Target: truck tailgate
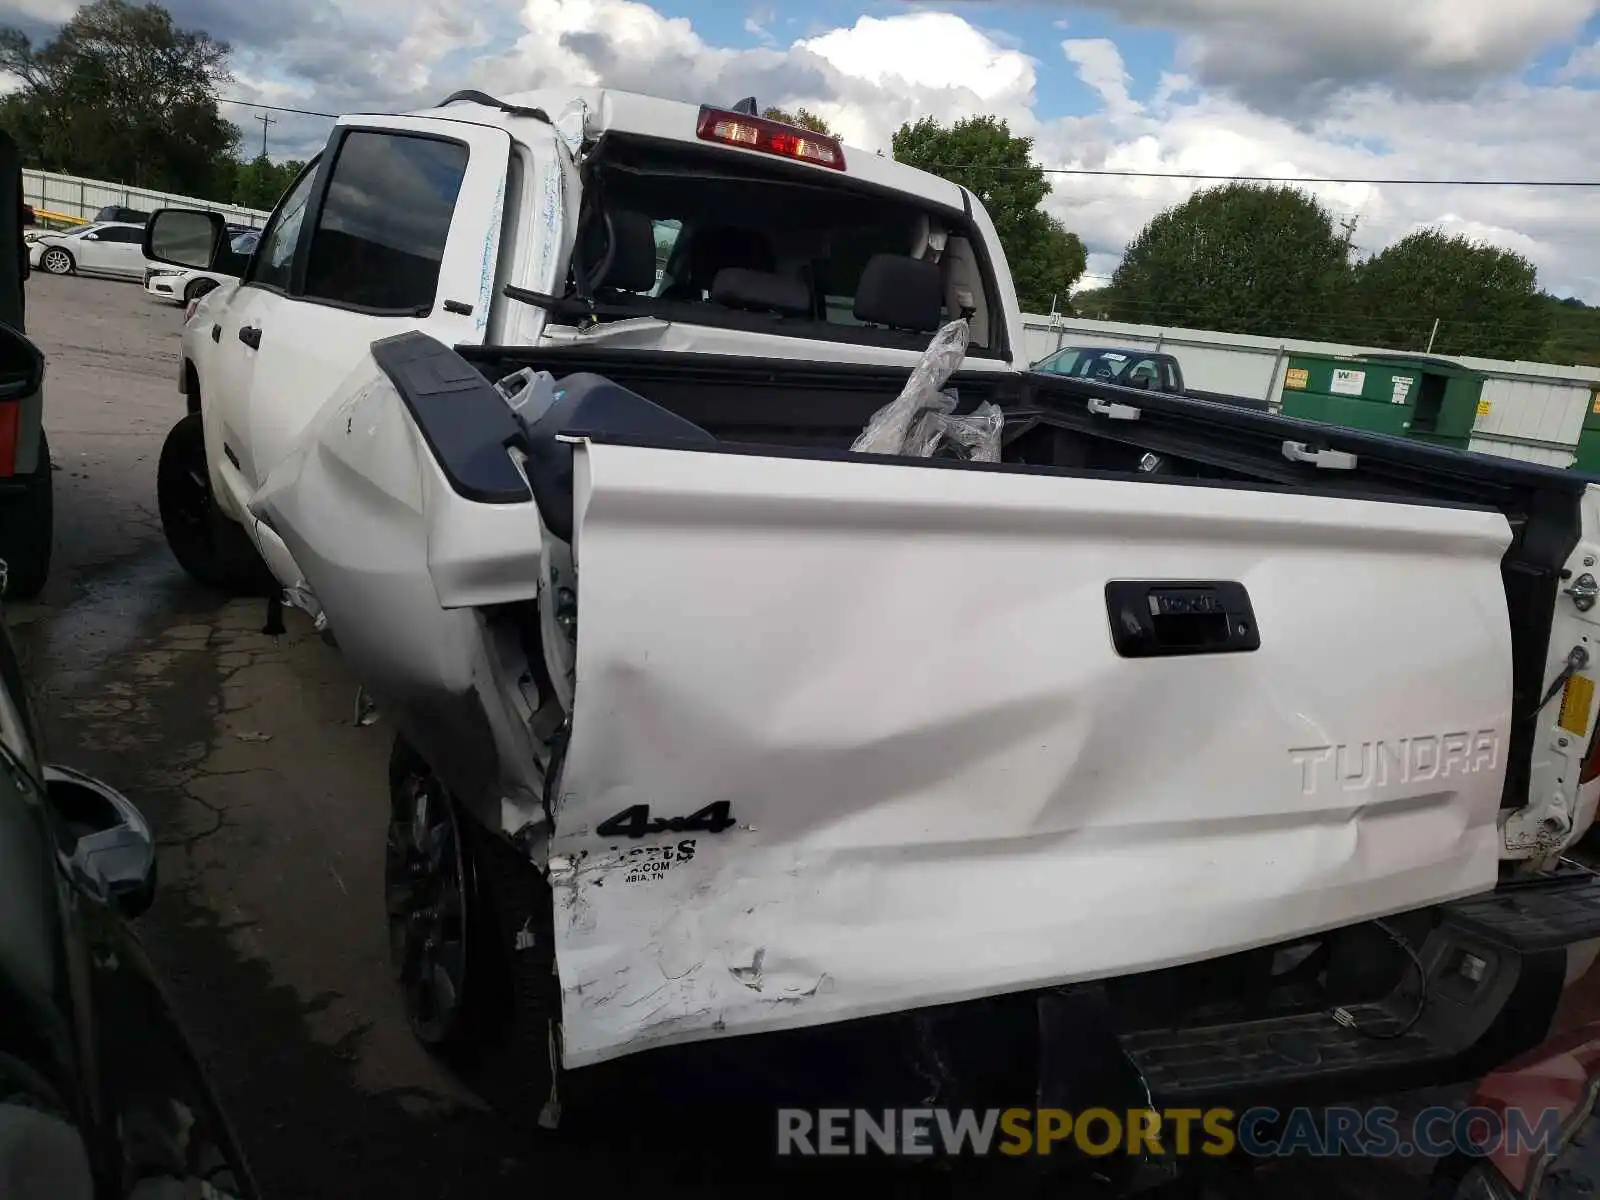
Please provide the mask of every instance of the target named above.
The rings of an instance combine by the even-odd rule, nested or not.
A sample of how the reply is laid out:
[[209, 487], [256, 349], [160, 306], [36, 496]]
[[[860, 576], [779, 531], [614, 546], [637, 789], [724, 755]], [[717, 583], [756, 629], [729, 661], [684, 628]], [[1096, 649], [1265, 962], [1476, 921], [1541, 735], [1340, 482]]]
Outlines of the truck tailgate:
[[578, 451], [576, 548], [581, 589], [576, 701], [551, 860], [567, 1065], [582, 1066], [655, 1045], [808, 1025], [1178, 964], [1487, 890], [1497, 881], [1496, 829], [1511, 718], [1512, 646], [1500, 564], [1511, 530], [1498, 512], [1234, 487], [737, 452], [704, 452], [585, 442]]

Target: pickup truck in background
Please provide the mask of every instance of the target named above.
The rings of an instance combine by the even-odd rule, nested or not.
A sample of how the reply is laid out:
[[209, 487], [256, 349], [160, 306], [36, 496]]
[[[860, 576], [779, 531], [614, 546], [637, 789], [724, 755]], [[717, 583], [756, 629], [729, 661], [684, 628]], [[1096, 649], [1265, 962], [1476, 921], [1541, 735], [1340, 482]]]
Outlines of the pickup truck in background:
[[[145, 236], [151, 259], [235, 278], [189, 307], [178, 374], [189, 408], [164, 447], [157, 486], [169, 544], [194, 577], [229, 589], [282, 594], [311, 614], [398, 728], [392, 763], [387, 892], [396, 970], [417, 1036], [440, 1049], [484, 1037], [495, 963], [509, 969], [514, 1044], [548, 1123], [593, 1067], [648, 1051], [727, 1055], [722, 1081], [762, 1079], [755, 1057], [800, 1035], [917, 1047], [902, 1098], [1020, 1094], [1068, 1107], [1315, 1102], [1471, 1077], [1542, 1039], [1566, 980], [1588, 966], [1600, 935], [1600, 880], [1562, 858], [1593, 821], [1600, 781], [1593, 660], [1600, 619], [1581, 592], [1600, 555], [1600, 495], [1569, 473], [1320, 425], [1156, 389], [1028, 369], [1016, 293], [993, 224], [977, 196], [946, 180], [754, 114], [594, 88], [496, 97], [467, 92], [416, 115], [344, 117], [242, 259], [214, 214], [164, 209]], [[946, 379], [958, 415], [999, 410], [998, 462], [852, 450], [954, 327], [967, 348]], [[827, 1076], [842, 1060], [813, 1052], [803, 1062]]]
[[1185, 387], [1181, 367], [1176, 357], [1170, 354], [1133, 349], [1078, 346], [1065, 346], [1033, 365], [1032, 371], [1177, 395], [1183, 394]]
[[1075, 346], [1064, 346], [1033, 365], [1033, 371], [1085, 382], [1087, 394], [1098, 385], [1108, 384], [1266, 411], [1272, 411], [1272, 401], [1192, 388], [1186, 383], [1179, 360], [1169, 353], [1139, 349]]

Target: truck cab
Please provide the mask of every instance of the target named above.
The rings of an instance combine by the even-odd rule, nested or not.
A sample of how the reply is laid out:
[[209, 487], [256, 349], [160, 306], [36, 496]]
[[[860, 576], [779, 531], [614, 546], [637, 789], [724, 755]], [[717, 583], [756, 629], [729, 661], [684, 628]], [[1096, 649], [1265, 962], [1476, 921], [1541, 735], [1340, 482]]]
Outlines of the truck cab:
[[[453, 346], [571, 344], [911, 367], [943, 321], [966, 312], [973, 333], [968, 366], [986, 372], [1017, 371], [1024, 339], [1020, 307], [991, 219], [972, 193], [933, 175], [748, 113], [590, 88], [496, 98], [461, 92], [434, 109], [402, 116], [346, 116], [275, 208], [251, 257], [232, 254], [219, 216], [166, 209], [150, 224], [145, 251], [153, 260], [239, 276], [189, 309], [180, 372], [192, 411], [201, 412], [212, 493], [221, 516], [245, 523], [245, 500], [372, 341], [417, 329]], [[262, 356], [289, 345], [295, 350], [260, 371]]]

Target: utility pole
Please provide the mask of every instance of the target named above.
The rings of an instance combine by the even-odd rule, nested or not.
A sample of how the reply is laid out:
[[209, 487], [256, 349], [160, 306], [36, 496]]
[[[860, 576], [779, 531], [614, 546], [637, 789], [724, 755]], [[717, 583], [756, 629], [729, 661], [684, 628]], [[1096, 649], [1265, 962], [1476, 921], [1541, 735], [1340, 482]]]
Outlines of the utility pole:
[[1353, 213], [1339, 225], [1343, 235], [1342, 242], [1347, 261], [1353, 244], [1353, 236], [1359, 220], [1359, 213]]
[[272, 124], [277, 123], [276, 119], [270, 116], [270, 114], [264, 113], [254, 118], [263, 124], [263, 128], [261, 157], [265, 158], [267, 155], [267, 147], [268, 127]]

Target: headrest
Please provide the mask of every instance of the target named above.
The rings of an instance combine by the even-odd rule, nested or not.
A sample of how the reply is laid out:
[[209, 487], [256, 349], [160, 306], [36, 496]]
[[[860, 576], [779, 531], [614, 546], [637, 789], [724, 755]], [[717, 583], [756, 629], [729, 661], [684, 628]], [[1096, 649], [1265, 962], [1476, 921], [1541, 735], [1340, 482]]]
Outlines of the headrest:
[[[611, 235], [615, 240], [615, 249], [610, 267], [597, 286], [632, 292], [647, 292], [654, 286], [656, 275], [654, 227], [650, 217], [634, 211], [613, 209], [609, 212]], [[604, 217], [598, 217], [584, 228], [583, 263], [585, 270], [592, 270], [606, 254], [606, 223]]]
[[854, 304], [854, 317], [862, 322], [916, 332], [934, 332], [940, 327], [943, 296], [942, 276], [938, 264], [901, 255], [877, 254], [868, 261], [857, 286]]
[[805, 285], [796, 280], [775, 274], [731, 266], [718, 272], [710, 290], [710, 300], [729, 308], [777, 313], [792, 316], [808, 316], [811, 312], [810, 295]]

